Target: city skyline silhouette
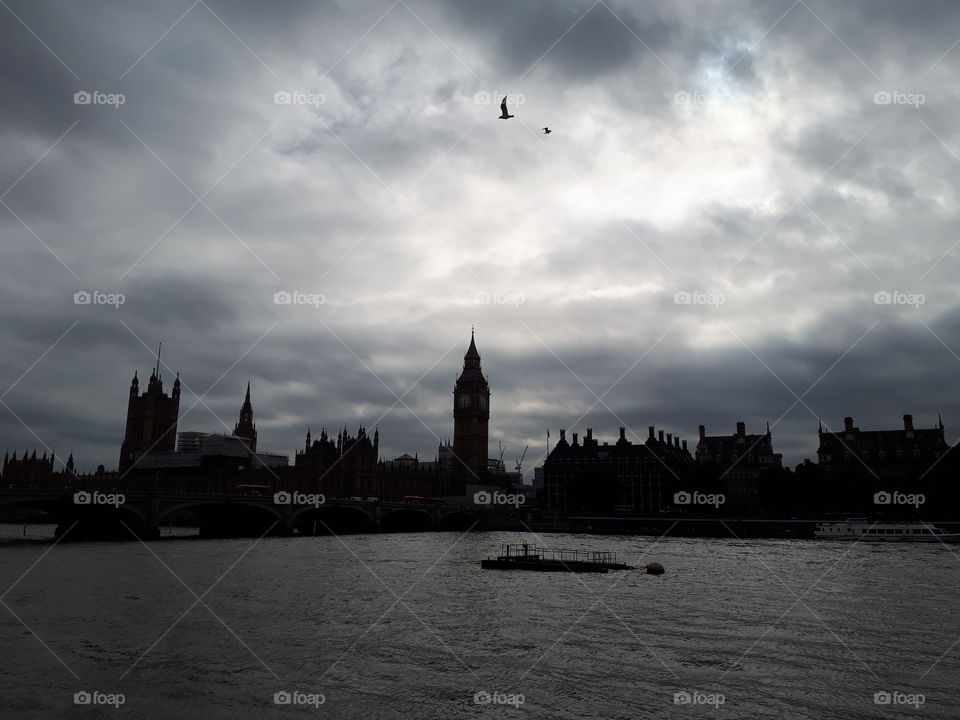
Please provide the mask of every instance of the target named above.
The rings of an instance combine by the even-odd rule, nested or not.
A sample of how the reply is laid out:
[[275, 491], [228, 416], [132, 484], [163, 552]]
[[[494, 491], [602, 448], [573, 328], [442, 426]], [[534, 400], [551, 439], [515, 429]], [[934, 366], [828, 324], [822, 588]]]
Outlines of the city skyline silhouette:
[[0, 716], [13, 718], [88, 717], [277, 718], [307, 709], [335, 718], [529, 717], [533, 719], [747, 717], [954, 720], [960, 683], [960, 619], [951, 610], [960, 576], [960, 393], [958, 261], [960, 6], [943, 0], [683, 0], [484, 0], [86, 1], [0, 0], [0, 344], [0, 658]]

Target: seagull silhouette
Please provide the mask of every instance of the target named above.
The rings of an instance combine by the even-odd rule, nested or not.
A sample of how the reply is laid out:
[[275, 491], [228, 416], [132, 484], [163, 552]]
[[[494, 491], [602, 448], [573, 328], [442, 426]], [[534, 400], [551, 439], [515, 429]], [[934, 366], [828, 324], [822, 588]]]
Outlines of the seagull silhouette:
[[552, 132], [550, 128], [548, 127], [541, 128], [543, 129], [544, 134], [549, 134]]
[[507, 107], [507, 96], [504, 97], [501, 103], [501, 114], [499, 119], [509, 119], [515, 116], [508, 114]]

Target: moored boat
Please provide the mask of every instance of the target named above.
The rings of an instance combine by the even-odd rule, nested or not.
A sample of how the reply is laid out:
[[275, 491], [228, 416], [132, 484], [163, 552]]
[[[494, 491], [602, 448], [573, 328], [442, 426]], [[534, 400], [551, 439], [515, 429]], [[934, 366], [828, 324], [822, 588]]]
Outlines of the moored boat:
[[942, 528], [923, 522], [901, 522], [881, 521], [871, 522], [865, 517], [851, 517], [843, 521], [818, 523], [814, 530], [814, 537], [818, 539], [879, 541], [918, 542], [960, 542], [960, 533], [951, 533]]

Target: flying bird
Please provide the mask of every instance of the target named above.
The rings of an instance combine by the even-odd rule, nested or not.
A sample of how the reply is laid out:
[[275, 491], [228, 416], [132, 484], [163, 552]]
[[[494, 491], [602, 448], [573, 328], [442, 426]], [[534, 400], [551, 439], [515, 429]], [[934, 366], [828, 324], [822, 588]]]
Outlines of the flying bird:
[[541, 128], [543, 129], [544, 134], [549, 134], [552, 132], [550, 128], [548, 127]]
[[514, 115], [508, 114], [507, 107], [507, 96], [504, 96], [501, 105], [501, 114], [499, 119], [509, 119], [514, 117]]

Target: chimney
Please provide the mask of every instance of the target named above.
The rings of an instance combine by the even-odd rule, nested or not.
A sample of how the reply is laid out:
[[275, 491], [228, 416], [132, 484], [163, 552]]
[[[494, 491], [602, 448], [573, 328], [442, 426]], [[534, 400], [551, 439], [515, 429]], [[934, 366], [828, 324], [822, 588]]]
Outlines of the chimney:
[[621, 426], [619, 429], [619, 439], [621, 440], [625, 440], [625, 427]]
[[844, 418], [844, 428], [846, 432], [852, 432], [854, 428], [853, 418], [848, 416]]
[[701, 424], [700, 426], [699, 424], [699, 437], [701, 441], [705, 439], [706, 435], [705, 434], [705, 426]]
[[652, 426], [648, 426], [649, 436], [649, 440], [653, 440], [654, 438], [655, 427], [651, 425]]
[[660, 443], [664, 442], [664, 432], [662, 429], [658, 431], [658, 436]]
[[587, 428], [586, 433], [586, 440], [592, 440], [592, 428]]
[[680, 447], [680, 439], [677, 435], [674, 439], [674, 444], [675, 448], [679, 449]]
[[673, 444], [672, 439], [672, 433], [667, 433], [666, 436], [666, 442], [669, 446]]
[[736, 434], [741, 436], [745, 435], [745, 422], [740, 421], [736, 423]]
[[578, 433], [575, 432], [571, 434], [573, 439], [572, 443], [575, 447], [578, 443]]
[[911, 432], [914, 429], [913, 424], [912, 415], [908, 414], [903, 415], [904, 429]]
[[685, 453], [687, 450], [687, 440], [683, 440], [682, 443], [682, 448]]
[[561, 442], [565, 442], [565, 429], [561, 429], [560, 432], [560, 440]]

